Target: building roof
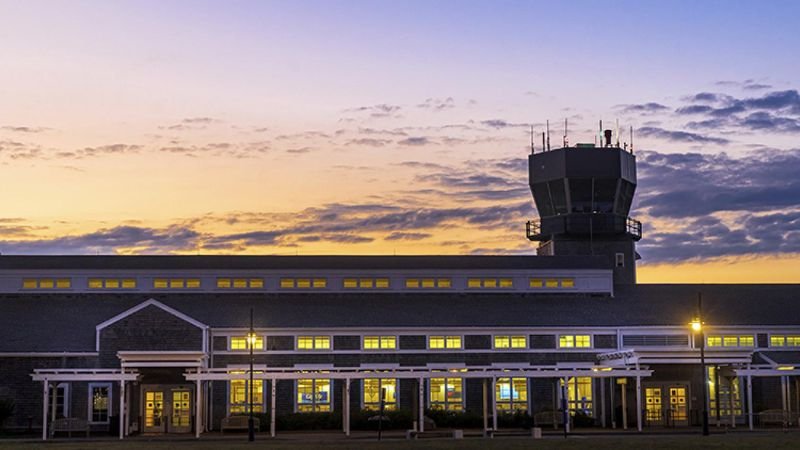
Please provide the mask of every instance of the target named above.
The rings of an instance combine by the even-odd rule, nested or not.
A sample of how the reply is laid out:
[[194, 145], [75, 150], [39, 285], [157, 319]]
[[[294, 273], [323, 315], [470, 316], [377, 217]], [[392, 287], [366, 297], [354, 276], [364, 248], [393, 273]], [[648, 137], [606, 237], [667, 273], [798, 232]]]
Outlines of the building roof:
[[312, 269], [369, 270], [484, 269], [609, 269], [608, 259], [603, 256], [477, 256], [452, 255], [384, 256], [353, 256], [349, 255], [315, 256], [268, 256], [194, 255], [100, 256], [88, 255], [32, 256], [1, 255], [0, 260], [0, 270], [83, 270], [87, 269], [120, 270], [282, 270]]
[[710, 325], [777, 326], [799, 326], [800, 322], [796, 313], [800, 298], [800, 285], [637, 285], [617, 288], [614, 297], [561, 294], [505, 293], [295, 293], [225, 294], [204, 293], [124, 294], [101, 293], [93, 294], [0, 294], [0, 352], [29, 351], [93, 351], [96, 325], [148, 299], [153, 298], [213, 328], [248, 327], [250, 307], [255, 310], [255, 327], [286, 328], [338, 328], [359, 327], [423, 328], [452, 327], [595, 327], [684, 326], [695, 316], [698, 292], [702, 292], [705, 321]]

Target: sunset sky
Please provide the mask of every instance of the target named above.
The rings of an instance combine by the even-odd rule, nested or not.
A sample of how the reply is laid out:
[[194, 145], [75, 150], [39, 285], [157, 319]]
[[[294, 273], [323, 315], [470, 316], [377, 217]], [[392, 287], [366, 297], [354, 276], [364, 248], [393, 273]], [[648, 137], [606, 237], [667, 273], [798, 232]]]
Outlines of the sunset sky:
[[622, 131], [634, 126], [639, 183], [632, 215], [644, 223], [639, 278], [643, 282], [800, 282], [800, 35], [797, 31], [800, 1], [469, 2], [465, 1], [0, 1], [0, 251], [4, 254], [534, 254], [535, 245], [525, 239], [525, 221], [537, 216], [526, 181], [531, 124], [539, 150], [545, 120], [550, 120], [553, 143], [561, 143], [564, 118], [569, 119], [569, 142], [595, 142], [598, 119], [610, 126], [618, 118]]

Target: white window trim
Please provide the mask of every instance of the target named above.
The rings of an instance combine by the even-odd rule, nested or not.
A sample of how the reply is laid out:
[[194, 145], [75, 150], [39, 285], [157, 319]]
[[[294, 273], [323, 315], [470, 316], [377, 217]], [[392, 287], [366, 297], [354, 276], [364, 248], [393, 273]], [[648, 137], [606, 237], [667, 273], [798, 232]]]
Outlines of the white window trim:
[[[396, 378], [376, 378], [381, 380], [381, 386], [384, 380], [395, 380], [395, 390], [396, 388], [395, 397], [396, 401], [394, 403], [395, 407], [395, 411], [400, 411], [400, 379]], [[366, 406], [365, 397], [365, 384], [364, 382], [367, 378], [362, 378], [360, 381], [361, 388], [360, 389], [361, 398], [360, 399], [360, 409], [365, 411], [365, 404]], [[377, 379], [375, 378], [369, 378], [370, 379]]]
[[[272, 380], [263, 379], [262, 392], [260, 406], [261, 404], [262, 411], [266, 412], [266, 397], [267, 389]], [[226, 396], [226, 406], [225, 410], [226, 416], [230, 416], [231, 396], [231, 379], [226, 382], [227, 387]], [[240, 370], [247, 371], [249, 370], [249, 365], [227, 365], [227, 369], [236, 371]], [[254, 366], [254, 371], [263, 369], [263, 366], [259, 366], [257, 370]], [[249, 383], [249, 378], [245, 381]]]
[[[302, 335], [296, 335], [294, 340], [295, 342], [295, 351], [303, 353], [308, 352], [330, 352], [334, 350], [334, 335], [314, 334], [304, 334]], [[329, 348], [325, 349], [319, 349], [315, 348], [307, 349], [303, 349], [299, 348], [299, 337], [309, 337], [313, 338], [313, 346], [316, 347], [316, 339], [319, 337], [327, 337], [329, 340]], [[265, 343], [266, 346], [266, 340]]]
[[71, 384], [68, 382], [64, 382], [56, 384], [56, 389], [64, 387], [64, 401], [63, 414], [65, 418], [70, 417], [71, 391]]
[[[556, 349], [560, 350], [573, 351], [591, 350], [594, 349], [594, 334], [578, 333], [566, 333], [562, 334], [558, 334], [556, 342]], [[562, 336], [573, 336], [573, 338], [580, 336], [586, 336], [587, 334], [589, 337], [589, 347], [579, 347], [575, 346], [571, 347], [560, 347], [560, 341]]]
[[[227, 336], [227, 350], [234, 353], [239, 354], [244, 354], [249, 353], [249, 348], [243, 349], [232, 349], [232, 342], [233, 338], [247, 338], [247, 334], [240, 334], [238, 335], [231, 335]], [[256, 334], [256, 338], [261, 338], [263, 343], [263, 349], [258, 349], [254, 348], [253, 351], [255, 353], [265, 352], [267, 348], [267, 340], [266, 335]]]
[[[314, 380], [314, 390], [316, 390], [316, 380], [328, 380], [330, 388], [330, 400], [329, 398], [330, 410], [327, 412], [334, 413], [335, 405], [335, 379], [331, 378], [321, 377], [316, 377], [314, 378], [302, 378], [305, 379], [309, 379]], [[298, 397], [298, 385], [299, 379], [295, 379], [293, 383], [293, 412], [301, 414], [308, 413], [306, 410], [302, 412], [299, 410]], [[316, 406], [318, 404], [313, 402], [312, 406]], [[311, 412], [317, 412], [316, 410]]]
[[[464, 335], [452, 334], [436, 334], [434, 335], [426, 335], [426, 349], [434, 351], [445, 351], [449, 352], [464, 351]], [[442, 336], [445, 340], [445, 348], [431, 348], [430, 343], [431, 337], [435, 336]], [[459, 348], [447, 348], [446, 345], [447, 337], [459, 337], [461, 345]]]
[[[530, 414], [531, 408], [531, 400], [532, 400], [530, 392], [531, 392], [531, 378], [525, 377], [498, 377], [498, 381], [501, 378], [508, 378], [512, 384], [513, 389], [513, 379], [518, 378], [516, 379], [523, 378], [526, 380], [527, 397], [524, 403], [525, 403], [526, 407], [526, 411]], [[492, 394], [495, 395], [495, 404], [502, 403], [496, 399], [496, 391]], [[512, 402], [507, 403], [516, 404], [520, 404], [524, 402]], [[513, 409], [509, 411], [511, 412], [517, 411]], [[499, 413], [501, 410], [498, 409]]]
[[[88, 408], [87, 419], [90, 424], [109, 424], [113, 409], [113, 388], [112, 390], [113, 383], [107, 382], [96, 382], [88, 384], [87, 402]], [[107, 419], [104, 421], [92, 421], [93, 413], [93, 390], [96, 388], [101, 388], [105, 386], [108, 390], [108, 398]]]
[[[399, 338], [397, 335], [387, 334], [372, 334], [368, 335], [361, 335], [361, 350], [368, 352], [394, 352], [398, 350], [399, 346]], [[379, 348], [367, 349], [365, 346], [365, 339], [368, 337], [377, 337], [379, 340]], [[393, 337], [395, 340], [395, 348], [384, 348], [380, 347], [381, 338], [385, 338], [388, 337]]]
[[[525, 334], [492, 334], [491, 337], [491, 349], [494, 351], [529, 351], [530, 349], [529, 335]], [[509, 338], [509, 347], [505, 348], [499, 348], [495, 346], [495, 337], [506, 336]], [[525, 339], [525, 346], [517, 348], [511, 346], [512, 337], [521, 336]]]
[[[466, 390], [466, 378], [457, 376], [447, 376], [447, 373], [443, 373], [443, 376], [439, 377], [439, 376], [427, 378], [427, 390], [426, 401], [428, 409], [432, 409], [433, 403], [431, 397], [431, 380], [434, 378], [441, 378], [445, 380], [445, 384], [448, 379], [461, 379], [461, 408], [460, 412], [465, 412]], [[456, 404], [459, 402], [445, 402], [444, 405], [445, 405], [444, 411], [449, 411], [446, 406], [452, 404]], [[446, 397], [446, 391], [445, 394]]]

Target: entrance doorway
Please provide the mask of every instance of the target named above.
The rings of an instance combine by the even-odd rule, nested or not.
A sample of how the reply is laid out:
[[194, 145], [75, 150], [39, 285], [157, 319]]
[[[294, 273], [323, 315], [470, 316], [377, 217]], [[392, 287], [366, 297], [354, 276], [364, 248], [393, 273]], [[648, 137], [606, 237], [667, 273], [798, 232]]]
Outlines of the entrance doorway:
[[689, 422], [688, 407], [687, 399], [688, 395], [688, 385], [681, 383], [666, 383], [662, 384], [645, 386], [645, 419], [648, 425], [655, 426], [688, 426]]
[[142, 432], [147, 433], [189, 433], [192, 429], [192, 414], [193, 402], [192, 389], [183, 386], [157, 385], [142, 385], [142, 419], [143, 423]]

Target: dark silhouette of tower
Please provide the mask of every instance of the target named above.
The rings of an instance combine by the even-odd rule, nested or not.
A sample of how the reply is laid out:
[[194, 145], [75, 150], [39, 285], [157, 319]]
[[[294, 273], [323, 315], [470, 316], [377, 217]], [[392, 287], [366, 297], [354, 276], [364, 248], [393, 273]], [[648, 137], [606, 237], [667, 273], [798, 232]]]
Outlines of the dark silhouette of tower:
[[540, 218], [527, 223], [527, 236], [530, 240], [539, 242], [537, 255], [591, 255], [608, 257], [610, 267], [614, 268], [614, 284], [632, 284], [636, 282], [635, 262], [637, 258], [635, 244], [641, 237], [641, 223], [628, 217], [636, 186], [636, 162], [632, 152], [611, 144], [611, 130], [605, 130], [605, 146], [599, 148], [593, 144], [583, 144], [530, 154], [529, 159], [529, 184]]

